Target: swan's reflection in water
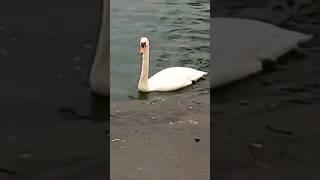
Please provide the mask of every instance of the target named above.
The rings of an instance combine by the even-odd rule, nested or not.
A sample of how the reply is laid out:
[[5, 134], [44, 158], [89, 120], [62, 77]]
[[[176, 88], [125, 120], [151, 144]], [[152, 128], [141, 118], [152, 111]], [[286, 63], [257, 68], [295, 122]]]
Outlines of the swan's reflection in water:
[[147, 100], [149, 96], [148, 97], [149, 93], [145, 93], [139, 92], [138, 95], [138, 99], [143, 100]]
[[203, 78], [196, 83], [191, 86], [184, 87], [184, 88], [173, 91], [163, 92], [156, 92], [158, 91], [152, 92], [140, 92], [137, 90], [136, 89], [136, 94], [135, 96], [131, 95], [127, 96], [129, 100], [154, 100], [165, 99], [174, 95], [180, 94], [178, 95], [188, 94], [191, 92], [199, 94], [201, 94], [204, 92], [208, 92], [210, 88], [210, 82], [205, 78]]

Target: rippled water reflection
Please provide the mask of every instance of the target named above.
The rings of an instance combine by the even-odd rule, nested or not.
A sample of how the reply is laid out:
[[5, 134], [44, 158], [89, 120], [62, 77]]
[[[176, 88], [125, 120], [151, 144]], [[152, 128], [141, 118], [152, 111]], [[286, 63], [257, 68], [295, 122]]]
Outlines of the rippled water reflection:
[[111, 41], [111, 63], [111, 100], [125, 100], [131, 97], [138, 97], [137, 87], [137, 83], [139, 76], [141, 56], [138, 53], [138, 42], [141, 36], [145, 36], [149, 38], [150, 42], [150, 66], [151, 75], [158, 71], [171, 66], [185, 66], [207, 71], [209, 70], [209, 38], [210, 16], [210, 7], [209, 0], [199, 0], [197, 1], [191, 0], [123, 0], [116, 1], [111, 1], [111, 27], [110, 31]]

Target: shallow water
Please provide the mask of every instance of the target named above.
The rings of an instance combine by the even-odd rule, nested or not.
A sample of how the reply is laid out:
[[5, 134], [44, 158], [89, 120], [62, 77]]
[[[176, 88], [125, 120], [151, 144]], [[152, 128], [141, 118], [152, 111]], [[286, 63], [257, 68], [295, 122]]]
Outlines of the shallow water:
[[[140, 37], [145, 36], [149, 38], [150, 42], [150, 71], [151, 75], [165, 68], [173, 66], [181, 66], [190, 67], [205, 71], [209, 70], [209, 49], [210, 7], [209, 0], [146, 0], [122, 0], [120, 1], [111, 1], [111, 19], [110, 34], [111, 40], [110, 55], [111, 93], [111, 100], [115, 101], [126, 100], [134, 98], [145, 98], [165, 96], [178, 92], [162, 93], [152, 93], [147, 96], [140, 96], [137, 90], [137, 86], [140, 70], [141, 57], [138, 52], [139, 48], [138, 44]], [[209, 90], [208, 83], [200, 82], [191, 88], [201, 91], [205, 88]], [[191, 87], [178, 91], [187, 92]]]

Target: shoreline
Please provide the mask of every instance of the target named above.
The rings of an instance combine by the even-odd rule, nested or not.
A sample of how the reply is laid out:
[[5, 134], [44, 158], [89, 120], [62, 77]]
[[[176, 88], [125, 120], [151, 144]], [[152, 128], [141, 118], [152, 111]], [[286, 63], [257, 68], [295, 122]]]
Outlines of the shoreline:
[[120, 99], [112, 99], [112, 94], [110, 97], [110, 104], [118, 104], [125, 103], [133, 101], [141, 101], [154, 100], [163, 98], [178, 97], [182, 95], [186, 95], [187, 96], [188, 94], [192, 95], [197, 94], [201, 95], [202, 93], [209, 92], [210, 90], [210, 73], [203, 79], [199, 79], [196, 83], [178, 90], [167, 92], [155, 92], [143, 93], [139, 93], [137, 89], [136, 91], [136, 95], [134, 96], [130, 95], [125, 99], [126, 98]]
[[157, 180], [164, 179], [193, 179], [206, 180], [210, 179], [210, 104], [209, 91], [205, 94], [197, 94], [196, 92], [173, 97], [139, 101], [139, 100], [122, 103], [115, 103], [111, 104], [110, 117], [110, 137], [111, 179], [121, 179], [129, 177], [133, 179], [153, 179]]

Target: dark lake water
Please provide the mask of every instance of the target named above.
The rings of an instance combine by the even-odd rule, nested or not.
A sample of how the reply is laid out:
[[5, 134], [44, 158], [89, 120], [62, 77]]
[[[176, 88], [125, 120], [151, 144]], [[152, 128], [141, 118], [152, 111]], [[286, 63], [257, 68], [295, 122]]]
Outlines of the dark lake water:
[[[210, 35], [209, 36], [210, 22], [210, 4], [209, 0], [123, 0], [119, 1], [111, 1], [110, 35], [111, 39], [110, 46], [110, 50], [111, 98], [112, 101], [123, 101], [136, 98], [141, 98], [137, 90], [137, 85], [140, 72], [140, 65], [141, 59], [138, 44], [140, 37], [145, 36], [149, 38], [150, 42], [150, 71], [151, 75], [165, 68], [173, 66], [181, 66], [190, 67], [205, 71], [209, 71]], [[205, 81], [198, 82], [195, 86], [183, 89], [177, 92], [161, 93], [152, 93], [148, 94], [148, 98], [156, 98], [173, 95], [179, 93], [186, 93], [192, 89], [192, 91], [201, 91], [205, 89], [209, 90], [209, 83]]]

